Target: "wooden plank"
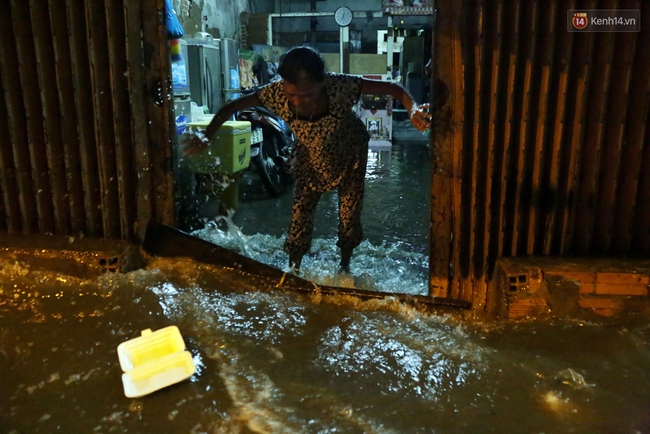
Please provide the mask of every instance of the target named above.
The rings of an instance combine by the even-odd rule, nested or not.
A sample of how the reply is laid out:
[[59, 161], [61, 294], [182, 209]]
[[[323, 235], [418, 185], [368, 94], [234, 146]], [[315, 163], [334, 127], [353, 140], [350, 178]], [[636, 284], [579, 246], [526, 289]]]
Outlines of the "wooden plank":
[[462, 213], [463, 229], [461, 233], [461, 257], [465, 260], [460, 271], [470, 278], [460, 298], [472, 301], [475, 290], [475, 283], [476, 240], [479, 230], [477, 226], [477, 198], [478, 168], [480, 163], [478, 150], [479, 144], [479, 128], [481, 124], [481, 113], [480, 109], [481, 93], [481, 79], [483, 71], [481, 67], [484, 48], [482, 41], [484, 29], [485, 2], [481, 1], [474, 5], [469, 23], [471, 30], [471, 49], [465, 67], [465, 74], [471, 90], [466, 97], [465, 111], [469, 114], [471, 109], [471, 117], [465, 126], [467, 130], [463, 133], [466, 137], [463, 143], [463, 182], [461, 199], [464, 205]]
[[[634, 231], [631, 244], [631, 250], [636, 254], [648, 255], [650, 252], [650, 148], [647, 144], [646, 138], [642, 155], [641, 170], [638, 179], [638, 190], [635, 213], [632, 227]], [[644, 136], [650, 138], [650, 122], [646, 122]]]
[[462, 58], [462, 68], [463, 72], [460, 76], [461, 84], [460, 89], [454, 89], [455, 94], [462, 97], [461, 103], [453, 107], [459, 107], [462, 114], [462, 122], [456, 126], [455, 133], [454, 147], [456, 151], [455, 158], [455, 179], [460, 180], [455, 184], [454, 197], [457, 204], [455, 217], [454, 238], [456, 242], [454, 248], [454, 264], [457, 268], [455, 284], [452, 290], [452, 298], [469, 299], [472, 292], [472, 281], [470, 271], [469, 250], [470, 233], [471, 229], [467, 216], [472, 214], [468, 210], [467, 199], [471, 194], [471, 176], [466, 177], [465, 148], [472, 142], [469, 137], [471, 126], [473, 126], [473, 112], [470, 111], [473, 87], [472, 82], [473, 76], [469, 76], [468, 72], [473, 72], [473, 65], [472, 50], [465, 47], [472, 47], [475, 39], [474, 8], [465, 2], [461, 8], [462, 23], [461, 30], [457, 33], [462, 42], [461, 50], [457, 52]]
[[511, 55], [511, 42], [516, 39], [511, 36], [511, 29], [517, 24], [510, 21], [511, 10], [515, 9], [510, 4], [506, 5], [500, 0], [498, 4], [498, 17], [499, 21], [497, 25], [498, 38], [497, 55], [494, 59], [493, 68], [497, 70], [496, 79], [494, 114], [494, 128], [490, 131], [493, 135], [490, 139], [494, 144], [494, 184], [491, 189], [492, 201], [492, 207], [489, 234], [488, 266], [494, 271], [497, 260], [503, 253], [503, 224], [505, 213], [505, 194], [507, 170], [507, 160], [508, 136], [507, 132], [510, 125], [508, 111], [511, 106]]
[[[465, 115], [464, 104], [465, 96], [463, 44], [464, 27], [465, 21], [462, 19], [466, 5], [460, 5], [452, 0], [444, 0], [451, 4], [453, 21], [452, 34], [452, 59], [453, 71], [449, 71], [451, 98], [450, 96], [451, 110], [450, 122], [454, 132], [451, 137], [452, 156], [452, 213], [451, 217], [453, 234], [452, 241], [452, 270], [461, 270], [462, 262], [460, 237], [462, 224], [462, 167], [461, 162], [465, 125]], [[467, 285], [467, 278], [459, 272], [455, 272], [448, 294], [453, 298], [459, 299], [461, 294], [466, 293], [463, 286]], [[442, 75], [443, 80], [448, 76]]]
[[[0, 202], [0, 233], [7, 233], [7, 210], [6, 212], [4, 201]], [[4, 197], [4, 193], [3, 193], [5, 189], [4, 184], [4, 178], [0, 172], [0, 197]], [[0, 168], [1, 171], [1, 165]]]
[[619, 186], [620, 176], [629, 169], [621, 165], [621, 158], [624, 145], [623, 141], [627, 111], [627, 101], [630, 94], [630, 84], [633, 58], [637, 33], [616, 33], [614, 42], [615, 46], [610, 60], [611, 66], [611, 81], [608, 102], [603, 123], [605, 127], [603, 146], [601, 152], [602, 157], [599, 172], [599, 183], [594, 225], [594, 245], [597, 252], [610, 253], [613, 238], [622, 237], [625, 229], [614, 226], [613, 222], [619, 207], [615, 205], [622, 199], [630, 204], [632, 198], [625, 200], [626, 196], [635, 192], [623, 190]]
[[[454, 210], [452, 201], [454, 164], [453, 151], [453, 133], [448, 133], [438, 138], [435, 126], [431, 131], [431, 146], [436, 148], [436, 152], [432, 152], [431, 189], [431, 226], [430, 233], [429, 292], [430, 296], [446, 297], [450, 292], [450, 264], [452, 260], [452, 230]], [[435, 73], [450, 87], [453, 97], [455, 84], [454, 35], [458, 27], [458, 13], [454, 14], [454, 2], [446, 1], [439, 4], [434, 34], [432, 59], [435, 59], [434, 68]], [[443, 119], [447, 111], [454, 112], [454, 100], [452, 96], [440, 115]]]
[[[596, 33], [589, 32], [587, 33], [572, 33], [574, 40], [569, 77], [569, 87], [572, 91], [572, 100], [571, 109], [568, 114], [572, 122], [571, 130], [570, 143], [563, 159], [561, 172], [566, 174], [566, 186], [561, 192], [559, 209], [564, 210], [561, 250], [563, 252], [575, 252], [579, 247], [575, 245], [578, 239], [577, 229], [582, 223], [578, 214], [578, 202], [575, 191], [580, 189], [582, 146], [587, 130], [585, 126], [588, 110], [587, 93], [590, 87], [590, 82], [592, 75], [592, 58], [594, 54], [594, 42]], [[596, 8], [597, 2], [593, 0], [584, 6], [587, 10]]]
[[[0, 136], [0, 196], [2, 200], [0, 204], [0, 216], [2, 220], [2, 231], [12, 233], [17, 233], [22, 231], [20, 194], [19, 193], [18, 181], [14, 164], [12, 138], [16, 134], [15, 130], [16, 126], [11, 121], [9, 112], [11, 105], [11, 92], [4, 87], [12, 84], [7, 82], [11, 74], [6, 74], [7, 70], [6, 64], [8, 59], [7, 49], [0, 46], [0, 131], [6, 132]], [[4, 30], [10, 30], [11, 26], [3, 18], [11, 18], [9, 13], [0, 16], [0, 39], [9, 40], [4, 35]]]
[[114, 96], [111, 87], [110, 64], [107, 54], [108, 48], [107, 21], [106, 10], [102, 7], [103, 3], [86, 0], [86, 18], [88, 26], [88, 39], [93, 101], [94, 125], [97, 148], [102, 218], [104, 237], [118, 239], [121, 235], [120, 227], [118, 177], [115, 152], [115, 134], [113, 120], [112, 100]]
[[[632, 246], [633, 234], [638, 234], [638, 226], [633, 224], [634, 211], [639, 192], [638, 185], [643, 158], [643, 154], [647, 116], [646, 107], [648, 95], [650, 91], [650, 51], [646, 49], [650, 44], [650, 32], [640, 32], [635, 34], [635, 50], [634, 57], [629, 67], [632, 71], [626, 110], [625, 129], [622, 141], [621, 167], [625, 169], [621, 171], [618, 190], [625, 193], [618, 196], [613, 226], [620, 229], [612, 240], [612, 252], [629, 252]], [[634, 9], [641, 9], [641, 2], [636, 2]]]
[[[101, 197], [97, 151], [98, 147], [92, 108], [93, 106], [90, 61], [88, 50], [87, 25], [85, 14], [85, 0], [66, 0], [66, 7], [68, 27], [76, 30], [69, 33], [70, 56], [74, 91], [72, 95], [66, 95], [65, 98], [73, 98], [75, 106], [75, 117], [77, 125], [76, 138], [79, 148], [79, 161], [83, 188], [84, 210], [86, 215], [84, 235], [92, 237], [100, 237], [104, 235], [102, 219]], [[73, 147], [69, 152], [75, 152]]]
[[504, 50], [508, 56], [507, 62], [506, 107], [506, 114], [504, 134], [504, 151], [500, 162], [503, 168], [501, 179], [501, 190], [500, 194], [502, 201], [500, 205], [504, 215], [499, 221], [498, 233], [501, 234], [502, 240], [498, 249], [498, 256], [512, 256], [512, 246], [514, 235], [513, 231], [514, 225], [514, 198], [516, 194], [511, 192], [511, 172], [510, 165], [511, 155], [516, 154], [515, 150], [517, 146], [516, 139], [515, 113], [518, 109], [518, 93], [516, 86], [520, 66], [517, 60], [517, 55], [519, 51], [520, 35], [520, 13], [521, 1], [516, 1], [508, 6], [507, 17], [508, 30], [504, 37], [505, 41]]
[[474, 77], [474, 94], [473, 105], [474, 117], [471, 147], [471, 185], [470, 208], [468, 212], [468, 219], [472, 229], [465, 233], [470, 236], [470, 243], [469, 272], [472, 277], [471, 295], [462, 299], [470, 299], [474, 301], [483, 300], [480, 295], [482, 284], [484, 254], [483, 256], [485, 233], [484, 229], [486, 216], [484, 204], [486, 199], [486, 185], [488, 173], [485, 148], [489, 146], [486, 142], [486, 131], [489, 124], [489, 88], [490, 66], [489, 59], [491, 54], [487, 41], [490, 37], [490, 25], [491, 17], [484, 1], [479, 1], [477, 8], [477, 29], [473, 63]]
[[585, 124], [584, 123], [585, 133], [580, 159], [580, 178], [576, 198], [575, 234], [574, 247], [580, 253], [595, 253], [592, 248], [600, 248], [594, 244], [594, 229], [596, 210], [596, 197], [599, 192], [599, 169], [604, 137], [604, 123], [609, 97], [608, 91], [611, 77], [611, 59], [613, 54], [615, 33], [610, 31], [604, 33], [596, 33], [595, 42], [598, 49], [594, 50], [593, 60], [589, 65], [591, 77], [590, 84], [587, 88], [588, 96]]
[[16, 115], [26, 118], [25, 124], [27, 133], [26, 142], [22, 143], [29, 151], [29, 167], [22, 162], [20, 170], [31, 172], [29, 176], [33, 179], [33, 191], [30, 187], [25, 191], [21, 190], [21, 194], [35, 194], [36, 216], [28, 216], [30, 220], [34, 218], [38, 221], [38, 233], [55, 233], [55, 228], [51, 186], [49, 177], [46, 157], [45, 136], [41, 102], [39, 96], [39, 90], [33, 84], [38, 83], [37, 64], [28, 2], [14, 1], [11, 4], [15, 42], [18, 61], [19, 81], [13, 83], [21, 83], [22, 99], [24, 106], [24, 112]]
[[64, 156], [61, 117], [56, 81], [52, 79], [57, 77], [52, 42], [52, 33], [46, 0], [30, 0], [30, 12], [37, 68], [37, 73], [42, 110], [45, 152], [51, 188], [51, 200], [53, 204], [54, 227], [56, 234], [71, 235], [70, 197], [67, 183], [68, 177]]
[[[0, 233], [6, 233], [8, 230], [8, 225], [16, 222], [15, 217], [13, 223], [11, 216], [20, 208], [16, 200], [13, 204], [13, 210], [11, 200], [12, 196], [17, 197], [15, 186], [15, 174], [13, 168], [13, 162], [10, 153], [12, 147], [7, 134], [0, 136]], [[7, 121], [7, 113], [4, 98], [4, 89], [1, 77], [0, 79], [0, 130], [4, 131], [8, 131], [9, 127]], [[10, 190], [14, 194], [9, 193]]]
[[[7, 147], [2, 147], [3, 168], [7, 181], [3, 195], [8, 195], [12, 192], [9, 188], [11, 174], [15, 175], [16, 187], [15, 194], [5, 200], [7, 204], [14, 203], [7, 210], [15, 210], [11, 219], [15, 232], [38, 233], [38, 215], [36, 209], [36, 199], [30, 165], [29, 147], [26, 132], [25, 110], [20, 87], [15, 84], [20, 82], [17, 47], [14, 43], [1, 43], [0, 48], [0, 77], [3, 81], [5, 107], [7, 111], [8, 137]], [[2, 41], [16, 41], [12, 23], [14, 19], [11, 8], [4, 13], [0, 15], [0, 37]], [[18, 204], [18, 209], [16, 209], [16, 200]]]
[[80, 152], [77, 131], [78, 126], [76, 116], [74, 101], [75, 90], [73, 80], [72, 60], [70, 52], [68, 23], [66, 13], [66, 8], [60, 5], [49, 2], [49, 19], [51, 26], [53, 51], [56, 60], [54, 76], [56, 77], [56, 93], [57, 103], [60, 108], [62, 150], [64, 157], [62, 164], [65, 170], [67, 185], [67, 204], [69, 205], [70, 225], [71, 234], [80, 235], [86, 231], [86, 215], [84, 207], [84, 188], [81, 171], [80, 158]]
[[495, 146], [494, 140], [495, 106], [499, 69], [500, 43], [502, 4], [498, 3], [496, 8], [486, 3], [479, 3], [479, 26], [475, 65], [477, 69], [475, 96], [475, 116], [473, 160], [474, 183], [472, 205], [473, 213], [472, 236], [473, 242], [471, 247], [472, 261], [471, 267], [472, 281], [472, 299], [477, 309], [483, 309], [487, 304], [487, 297], [489, 282], [492, 270], [488, 264], [491, 222], [493, 188], [493, 178], [495, 170], [494, 154]]
[[507, 94], [507, 54], [504, 50], [504, 37], [507, 27], [507, 20], [506, 7], [503, 0], [499, 0], [494, 11], [493, 21], [494, 25], [491, 34], [491, 41], [489, 49], [491, 53], [491, 77], [489, 91], [490, 95], [487, 138], [488, 151], [485, 211], [486, 215], [484, 228], [483, 255], [485, 263], [484, 283], [475, 301], [475, 306], [479, 305], [478, 300], [482, 300], [485, 308], [490, 304], [490, 287], [496, 265], [497, 253], [503, 242], [502, 234], [499, 229], [503, 214], [502, 203], [503, 199], [501, 195], [502, 190], [501, 181], [505, 170], [504, 159], [506, 145], [502, 138], [506, 120], [506, 105], [502, 96]]
[[[546, 121], [550, 118], [549, 105], [551, 82], [557, 76], [550, 73], [553, 61], [554, 34], [564, 32], [563, 26], [560, 32], [557, 31], [555, 8], [556, 2], [550, 2], [543, 7], [540, 16], [538, 53], [536, 56], [538, 65], [537, 69], [541, 68], [541, 73], [537, 76], [539, 84], [534, 87], [540, 90], [537, 99], [537, 114], [534, 130], [530, 135], [535, 137], [530, 145], [532, 160], [529, 164], [532, 166], [531, 181], [531, 195], [526, 252], [543, 253], [543, 239], [547, 230], [546, 225], [547, 216], [554, 211], [549, 206], [549, 196], [552, 194], [545, 181], [547, 174], [546, 160], [550, 157], [548, 142], [549, 128]], [[565, 21], [561, 20], [564, 26]]]
[[141, 16], [142, 16], [141, 2], [132, 2], [126, 1], [124, 5], [126, 28], [126, 55], [129, 67], [128, 79], [131, 119], [131, 140], [133, 144], [134, 156], [134, 165], [137, 176], [137, 186], [134, 192], [136, 203], [136, 215], [133, 222], [134, 235], [140, 240], [144, 239], [146, 227], [153, 214], [153, 201], [149, 199], [154, 196], [152, 173], [150, 169], [152, 165], [149, 147], [149, 134], [147, 110], [147, 89], [144, 84], [146, 72], [144, 65], [144, 59]]
[[125, 6], [120, 1], [108, 1], [106, 5], [106, 11], [108, 35], [108, 55], [110, 67], [110, 83], [112, 90], [112, 106], [114, 139], [119, 209], [119, 230], [121, 239], [136, 240], [133, 223], [136, 218], [136, 173], [133, 169], [134, 165], [134, 156], [132, 138], [130, 101], [129, 96], [129, 66], [124, 51], [126, 44]]
[[519, 61], [523, 61], [523, 77], [520, 83], [522, 91], [522, 99], [520, 112], [515, 114], [519, 119], [518, 149], [516, 159], [516, 190], [513, 211], [513, 234], [511, 251], [516, 255], [523, 255], [533, 253], [527, 251], [526, 230], [528, 224], [527, 213], [530, 197], [525, 194], [524, 184], [528, 176], [526, 172], [526, 150], [529, 143], [529, 131], [530, 125], [534, 120], [534, 114], [532, 113], [531, 98], [531, 78], [533, 74], [533, 55], [535, 51], [537, 33], [536, 22], [538, 11], [538, 0], [526, 4], [523, 13], [522, 30]]
[[[570, 58], [574, 39], [569, 32], [561, 31], [556, 34], [555, 42], [553, 74], [557, 77], [556, 102], [554, 110], [553, 131], [549, 152], [550, 156], [550, 162], [547, 175], [547, 179], [549, 194], [553, 208], [546, 216], [546, 223], [545, 238], [543, 244], [543, 254], [561, 254], [563, 234], [562, 218], [565, 212], [562, 206], [566, 206], [566, 201], [559, 198], [568, 196], [568, 192], [563, 189], [566, 173], [562, 171], [560, 166], [562, 152], [566, 147], [565, 142], [569, 134], [570, 125], [567, 121], [566, 117], [568, 100], [567, 95], [569, 91], [568, 86]], [[556, 21], [558, 28], [566, 17], [565, 11], [561, 8], [556, 8]], [[570, 1], [567, 6], [568, 10], [575, 9], [575, 1]]]
[[[650, 64], [650, 51], [646, 49], [650, 43], [650, 32], [640, 32], [637, 54], [635, 59], [636, 85], [634, 94], [630, 100], [631, 104], [627, 141], [629, 145], [629, 154], [625, 158], [626, 162], [637, 159], [637, 163], [630, 165], [630, 169], [626, 174], [625, 186], [633, 185], [636, 190], [635, 197], [634, 209], [619, 210], [621, 218], [627, 217], [627, 212], [632, 212], [629, 237], [629, 251], [639, 255], [650, 255], [650, 148], [647, 144], [650, 136], [650, 108], [648, 102], [648, 95], [650, 91], [649, 78]], [[650, 28], [650, 5], [644, 1], [641, 8], [642, 25], [644, 29]], [[638, 163], [639, 171], [635, 173], [636, 164]]]
[[[173, 225], [175, 221], [174, 196], [173, 183], [174, 179], [172, 150], [174, 129], [173, 130], [172, 101], [170, 97], [173, 92], [169, 78], [170, 63], [164, 18], [164, 0], [142, 0], [143, 44], [145, 52], [145, 66], [146, 70], [145, 83], [148, 97], [146, 104], [150, 142], [149, 152], [152, 163], [150, 168], [140, 168], [140, 170], [152, 170], [154, 193], [148, 200], [152, 201], [154, 211], [153, 218], [157, 221]], [[159, 20], [154, 20], [150, 17], [159, 17]]]

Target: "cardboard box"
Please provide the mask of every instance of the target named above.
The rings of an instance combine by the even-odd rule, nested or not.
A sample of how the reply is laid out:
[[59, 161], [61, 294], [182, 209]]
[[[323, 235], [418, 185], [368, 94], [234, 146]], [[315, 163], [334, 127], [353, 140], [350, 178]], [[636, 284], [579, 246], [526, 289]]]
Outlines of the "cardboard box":
[[387, 74], [387, 55], [385, 54], [350, 53], [350, 74]]
[[[350, 53], [350, 74], [387, 74], [387, 54]], [[339, 53], [320, 53], [324, 60], [326, 71], [330, 72], [339, 73], [340, 71], [340, 64]]]
[[268, 14], [250, 14], [248, 17], [248, 22], [247, 27], [248, 35], [247, 40], [248, 46], [252, 46], [254, 44], [268, 44]]
[[[197, 173], [219, 173], [232, 174], [247, 168], [250, 162], [251, 130], [251, 126], [250, 122], [244, 121], [226, 121], [216, 133], [207, 149], [201, 153], [187, 158], [187, 164], [190, 171]], [[208, 125], [211, 119], [204, 119], [203, 121], [190, 123], [189, 126], [191, 130], [201, 129], [205, 129]]]

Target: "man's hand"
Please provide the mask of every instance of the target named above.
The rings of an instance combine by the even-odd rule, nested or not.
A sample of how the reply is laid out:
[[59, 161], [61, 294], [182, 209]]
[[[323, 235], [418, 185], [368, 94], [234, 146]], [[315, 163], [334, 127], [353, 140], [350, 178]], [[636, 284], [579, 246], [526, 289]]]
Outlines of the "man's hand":
[[184, 146], [183, 154], [189, 156], [195, 156], [199, 154], [205, 150], [210, 143], [210, 141], [202, 130], [183, 133], [182, 146]]
[[412, 124], [420, 131], [424, 132], [429, 129], [432, 116], [428, 111], [429, 107], [429, 103], [418, 105], [414, 103], [411, 108], [410, 113], [410, 119]]

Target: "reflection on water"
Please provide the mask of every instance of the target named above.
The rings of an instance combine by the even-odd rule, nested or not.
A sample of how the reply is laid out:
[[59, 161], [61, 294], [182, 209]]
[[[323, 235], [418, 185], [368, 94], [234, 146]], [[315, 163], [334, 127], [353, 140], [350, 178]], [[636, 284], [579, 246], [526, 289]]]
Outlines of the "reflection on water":
[[[54, 272], [35, 270], [0, 250], [0, 432], [32, 432], [301, 433], [524, 432], [633, 433], [650, 431], [650, 393], [644, 385], [650, 381], [650, 325], [647, 320], [602, 324], [570, 320], [510, 323], [495, 325], [477, 323], [458, 314], [423, 315], [391, 299], [364, 302], [348, 297], [304, 297], [272, 290], [264, 280], [184, 260], [153, 259], [144, 270], [85, 279]], [[138, 336], [143, 328], [157, 329], [177, 324], [198, 366], [197, 374], [187, 381], [137, 399], [124, 398], [116, 349], [120, 343]]]

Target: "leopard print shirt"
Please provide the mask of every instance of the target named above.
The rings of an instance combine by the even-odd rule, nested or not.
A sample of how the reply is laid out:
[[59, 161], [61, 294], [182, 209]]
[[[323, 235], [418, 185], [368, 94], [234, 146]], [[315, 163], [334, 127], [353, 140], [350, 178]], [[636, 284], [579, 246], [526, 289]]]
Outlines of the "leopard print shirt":
[[363, 177], [365, 173], [369, 136], [365, 126], [352, 109], [359, 99], [361, 91], [362, 79], [352, 75], [328, 73], [325, 78], [329, 109], [327, 114], [319, 119], [311, 121], [298, 118], [292, 109], [283, 90], [283, 81], [273, 82], [261, 88], [257, 94], [261, 103], [288, 123], [297, 139], [296, 146], [289, 162], [290, 172], [297, 181], [315, 191], [323, 192], [335, 189], [347, 177], [354, 174]]

